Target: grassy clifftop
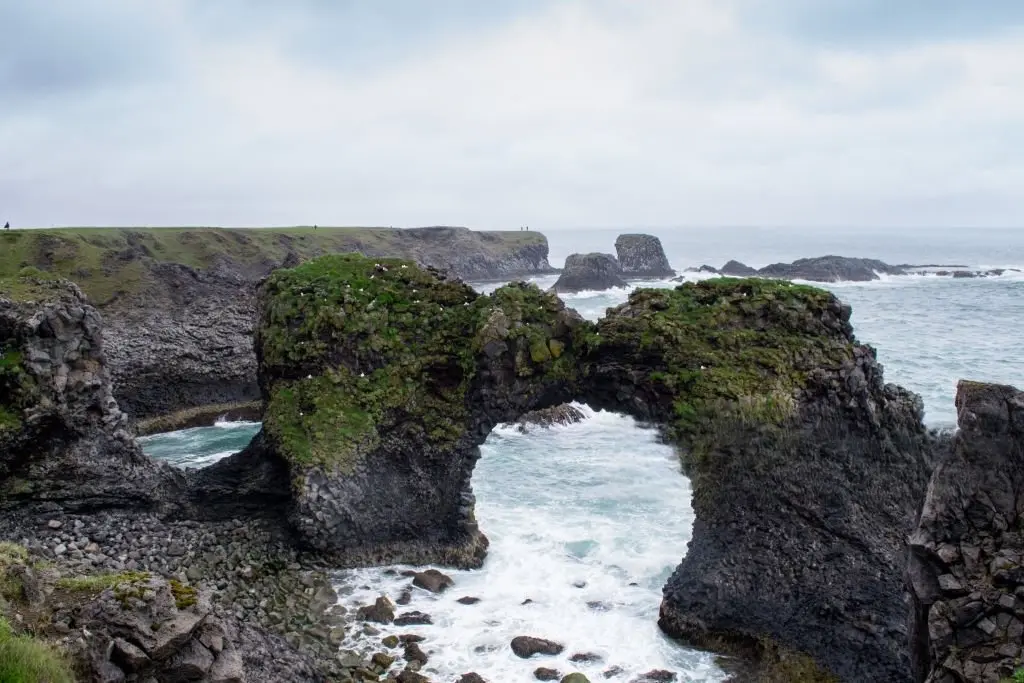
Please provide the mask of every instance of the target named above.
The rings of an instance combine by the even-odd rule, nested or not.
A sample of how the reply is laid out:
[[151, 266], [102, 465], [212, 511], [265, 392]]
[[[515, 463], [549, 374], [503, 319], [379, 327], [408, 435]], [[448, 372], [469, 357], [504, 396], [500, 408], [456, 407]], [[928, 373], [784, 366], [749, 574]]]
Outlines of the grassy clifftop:
[[22, 268], [30, 266], [74, 280], [100, 306], [120, 294], [131, 294], [155, 283], [150, 266], [154, 263], [175, 263], [198, 269], [226, 268], [248, 279], [260, 278], [288, 258], [303, 260], [330, 253], [358, 252], [367, 256], [408, 258], [451, 268], [465, 278], [486, 277], [489, 265], [507, 263], [509, 271], [528, 271], [535, 263], [539, 269], [546, 269], [547, 240], [537, 232], [477, 232], [462, 228], [418, 228], [414, 229], [299, 227], [289, 228], [81, 228], [18, 230], [0, 233], [0, 277], [16, 275]]

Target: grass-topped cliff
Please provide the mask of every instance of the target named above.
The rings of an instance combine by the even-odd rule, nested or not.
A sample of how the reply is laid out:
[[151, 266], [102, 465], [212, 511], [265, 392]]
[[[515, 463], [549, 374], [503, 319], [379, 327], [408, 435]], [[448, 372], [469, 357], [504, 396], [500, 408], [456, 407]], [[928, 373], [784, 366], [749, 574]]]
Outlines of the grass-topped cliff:
[[562, 306], [555, 296], [532, 286], [508, 285], [485, 297], [459, 281], [441, 279], [410, 262], [396, 259], [370, 259], [356, 255], [336, 255], [273, 273], [263, 288], [264, 304], [256, 342], [268, 401], [264, 418], [267, 431], [290, 461], [350, 471], [361, 455], [379, 446], [387, 428], [414, 425], [434, 445], [454, 442], [464, 435], [468, 422], [466, 395], [476, 375], [478, 358], [492, 344], [514, 344], [516, 371], [526, 376], [537, 371], [568, 376], [575, 371], [569, 358], [560, 358], [567, 341], [557, 339], [550, 325]]
[[749, 425], [781, 425], [794, 414], [799, 396], [813, 371], [834, 371], [853, 357], [853, 338], [847, 322], [849, 313], [832, 294], [814, 287], [769, 280], [720, 278], [674, 288], [636, 290], [625, 304], [609, 311], [589, 340], [588, 356], [600, 368], [603, 355], [624, 361], [646, 374], [645, 391], [671, 405], [667, 426], [671, 437], [688, 445], [698, 455], [703, 449], [700, 442], [715, 423], [727, 417]]
[[482, 278], [522, 272], [547, 269], [547, 240], [541, 233], [525, 231], [476, 232], [460, 228], [424, 228], [420, 229], [299, 227], [236, 229], [214, 228], [76, 228], [16, 230], [0, 233], [0, 277], [14, 275], [27, 265], [74, 280], [95, 303], [102, 305], [119, 295], [130, 295], [158, 284], [149, 265], [153, 263], [179, 264], [200, 270], [225, 269], [253, 281], [289, 259], [294, 263], [329, 253], [357, 252], [374, 257], [402, 257], [453, 268], [465, 278]]

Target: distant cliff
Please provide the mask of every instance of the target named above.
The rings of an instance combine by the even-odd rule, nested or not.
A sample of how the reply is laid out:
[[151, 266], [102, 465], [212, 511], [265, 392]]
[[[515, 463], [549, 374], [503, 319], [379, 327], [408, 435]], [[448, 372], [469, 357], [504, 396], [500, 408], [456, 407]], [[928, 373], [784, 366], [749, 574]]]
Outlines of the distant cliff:
[[150, 417], [198, 406], [240, 403], [259, 397], [251, 339], [255, 306], [252, 288], [276, 267], [293, 266], [322, 254], [356, 252], [372, 257], [399, 257], [441, 269], [466, 280], [502, 279], [550, 272], [547, 237], [534, 231], [480, 232], [464, 228], [438, 227], [408, 229], [303, 227], [283, 229], [164, 228], [86, 228], [14, 231], [0, 235], [0, 277], [15, 275], [28, 266], [73, 280], [104, 315], [106, 350], [120, 408], [133, 417]]

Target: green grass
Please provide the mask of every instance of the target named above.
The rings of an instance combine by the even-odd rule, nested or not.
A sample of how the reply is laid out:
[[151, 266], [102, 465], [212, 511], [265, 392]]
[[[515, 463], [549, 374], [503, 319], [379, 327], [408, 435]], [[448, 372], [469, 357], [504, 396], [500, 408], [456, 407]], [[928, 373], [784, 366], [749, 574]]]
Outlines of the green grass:
[[70, 666], [63, 654], [56, 648], [31, 636], [15, 634], [8, 621], [0, 616], [0, 680], [4, 683], [74, 683], [75, 679]]
[[119, 573], [86, 575], [60, 578], [57, 582], [57, 588], [74, 592], [95, 593], [124, 584], [134, 585], [146, 581], [150, 578], [150, 574], [146, 572], [138, 572], [129, 571]]
[[[93, 302], [101, 305], [122, 294], [132, 294], [157, 285], [143, 260], [176, 263], [200, 269], [209, 268], [220, 259], [229, 258], [237, 267], [261, 269], [267, 261], [281, 261], [291, 250], [304, 260], [325, 253], [359, 252], [374, 257], [412, 255], [420, 241], [409, 232], [384, 228], [311, 227], [271, 228], [82, 228], [15, 230], [0, 234], [0, 277], [16, 275], [25, 266], [35, 267], [77, 282]], [[512, 246], [546, 243], [544, 235], [534, 232], [479, 232], [481, 250], [493, 249], [496, 254]]]

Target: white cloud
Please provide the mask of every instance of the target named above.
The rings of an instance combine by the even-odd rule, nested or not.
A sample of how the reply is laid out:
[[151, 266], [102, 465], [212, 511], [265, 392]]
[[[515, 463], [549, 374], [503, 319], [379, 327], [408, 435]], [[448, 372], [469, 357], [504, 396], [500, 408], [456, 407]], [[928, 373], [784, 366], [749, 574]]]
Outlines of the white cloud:
[[60, 111], [29, 110], [0, 127], [5, 162], [0, 172], [0, 203], [12, 204], [27, 223], [380, 224], [465, 224], [477, 227], [720, 224], [1008, 224], [1024, 216], [1024, 160], [1016, 152], [1024, 138], [1024, 42], [1019, 34], [860, 51], [811, 44], [752, 29], [729, 3], [713, 0], [632, 2], [576, 0], [438, 42], [411, 58], [357, 73], [339, 63], [343, 50], [317, 63], [295, 54], [272, 29], [245, 33], [244, 39], [212, 41], [181, 15], [170, 25], [182, 50], [177, 79], [76, 101]]

